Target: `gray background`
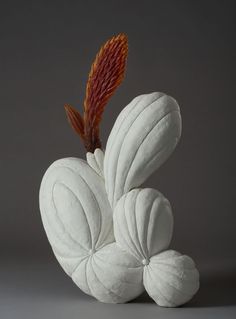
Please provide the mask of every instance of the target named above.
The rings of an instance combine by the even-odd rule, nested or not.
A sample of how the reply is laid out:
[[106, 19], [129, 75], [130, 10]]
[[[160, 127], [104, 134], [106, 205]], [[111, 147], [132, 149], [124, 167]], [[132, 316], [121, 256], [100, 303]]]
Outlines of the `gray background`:
[[[236, 3], [232, 1], [88, 1], [1, 1], [0, 20], [0, 171], [1, 180], [0, 249], [0, 318], [118, 318], [122, 317], [151, 318], [212, 318], [236, 318], [236, 286], [235, 175], [235, 97], [236, 47], [235, 43], [236, 27]], [[88, 72], [95, 55], [102, 43], [118, 32], [126, 32], [129, 38], [129, 51], [128, 66], [125, 80], [107, 106], [103, 119], [101, 131], [104, 146], [115, 119], [124, 106], [137, 95], [154, 91], [162, 91], [176, 98], [181, 107], [183, 122], [183, 133], [181, 141], [171, 158], [144, 184], [160, 190], [172, 203], [175, 220], [175, 228], [171, 247], [192, 256], [201, 271], [201, 288], [197, 296], [184, 307], [176, 309], [160, 309], [144, 295], [134, 302], [123, 305], [104, 305], [81, 293], [63, 272], [53, 256], [42, 226], [38, 205], [38, 192], [41, 179], [48, 166], [56, 159], [71, 156], [85, 157], [85, 153], [81, 142], [68, 125], [63, 108], [64, 103], [71, 103], [81, 110], [83, 101]]]

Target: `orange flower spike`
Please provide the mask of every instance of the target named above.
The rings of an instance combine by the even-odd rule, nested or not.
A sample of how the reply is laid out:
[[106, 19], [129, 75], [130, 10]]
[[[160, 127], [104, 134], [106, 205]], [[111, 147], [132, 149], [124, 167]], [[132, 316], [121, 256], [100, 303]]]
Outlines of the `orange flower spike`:
[[67, 104], [64, 106], [68, 120], [69, 123], [76, 133], [80, 135], [81, 139], [84, 139], [84, 126], [83, 119], [78, 111], [70, 105], [68, 104]]
[[112, 95], [123, 79], [125, 73], [125, 69], [128, 51], [128, 40], [126, 34], [120, 34], [113, 37], [102, 46], [95, 59], [90, 71], [86, 89], [86, 95], [84, 103], [84, 132], [85, 146], [87, 150], [93, 152], [97, 147], [101, 147], [101, 144], [99, 136], [99, 126], [105, 106]]
[[90, 71], [86, 88], [86, 94], [84, 104], [84, 113], [83, 118], [78, 111], [68, 104], [64, 105], [68, 120], [75, 132], [79, 134], [84, 144], [87, 151], [92, 152], [97, 148], [101, 148], [101, 142], [99, 136], [99, 126], [105, 106], [115, 90], [123, 80], [128, 52], [128, 40], [126, 34], [120, 34], [113, 37], [104, 44], [96, 56], [95, 60], [93, 63]]

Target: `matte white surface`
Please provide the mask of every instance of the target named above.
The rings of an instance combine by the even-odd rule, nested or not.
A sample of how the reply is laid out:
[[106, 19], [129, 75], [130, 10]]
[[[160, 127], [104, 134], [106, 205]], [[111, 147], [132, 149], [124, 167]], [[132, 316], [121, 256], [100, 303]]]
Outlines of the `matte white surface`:
[[144, 290], [142, 278], [143, 272], [142, 267], [137, 260], [131, 255], [122, 250], [115, 242], [106, 246], [94, 253], [89, 258], [85, 258], [77, 267], [72, 276], [75, 283], [85, 292], [93, 296], [100, 301], [108, 303], [123, 303], [131, 300], [140, 295]]
[[[143, 292], [142, 273], [142, 268], [133, 256], [121, 250], [115, 243], [106, 245], [114, 241], [112, 219], [112, 213], [105, 190], [103, 179], [83, 160], [72, 158], [68, 158], [57, 161], [50, 166], [43, 178], [40, 190], [40, 206], [42, 217], [44, 227], [55, 255], [62, 267], [78, 286], [86, 293], [93, 296], [101, 301], [109, 303], [119, 303], [128, 301], [135, 298]], [[100, 153], [96, 150], [96, 154]]]
[[190, 300], [197, 291], [199, 287], [199, 274], [192, 259], [189, 257], [172, 250], [168, 250], [150, 258], [149, 264], [144, 267], [144, 272], [143, 276], [145, 289], [148, 293], [155, 301], [159, 306], [170, 307], [175, 307], [183, 304]]
[[173, 227], [173, 218], [171, 208], [168, 200], [160, 193], [157, 190], [149, 188], [142, 189], [135, 189], [124, 195], [122, 197], [117, 204], [114, 211], [114, 233], [117, 244], [134, 256], [141, 262], [146, 259], [148, 259], [152, 256], [168, 248], [171, 240]]
[[114, 241], [112, 226], [112, 212], [106, 194], [104, 186], [104, 182], [101, 178], [85, 161], [74, 158], [69, 158], [56, 161], [49, 168], [45, 174], [42, 181], [40, 191], [40, 208], [44, 227], [55, 255], [65, 271], [70, 275], [74, 272], [79, 263], [85, 258], [90, 256], [90, 252], [99, 249], [105, 245]]
[[117, 244], [136, 258], [143, 267], [143, 280], [145, 288], [148, 293], [155, 301], [158, 305], [168, 307], [176, 307], [190, 300], [197, 291], [199, 287], [199, 275], [194, 263], [191, 258], [172, 250], [167, 250], [172, 236], [173, 220], [170, 204], [166, 198], [156, 190], [148, 188], [142, 189], [135, 189], [122, 196], [115, 207], [114, 218], [114, 233]]
[[174, 149], [181, 135], [181, 118], [178, 104], [173, 98], [162, 93], [155, 92], [150, 94], [141, 95], [132, 100], [121, 112], [116, 121], [108, 139], [104, 161], [104, 172], [106, 189], [110, 203], [113, 208], [122, 195], [135, 187], [139, 187], [155, 170], [159, 168], [170, 155]]

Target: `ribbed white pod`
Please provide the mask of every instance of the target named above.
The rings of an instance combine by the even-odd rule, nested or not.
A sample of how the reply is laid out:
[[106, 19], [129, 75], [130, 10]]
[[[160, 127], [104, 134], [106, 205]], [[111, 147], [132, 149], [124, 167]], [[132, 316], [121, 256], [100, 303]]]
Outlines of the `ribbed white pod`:
[[47, 170], [43, 178], [40, 189], [40, 208], [43, 224], [50, 243], [57, 258], [64, 270], [71, 275], [83, 257], [89, 256], [90, 251], [99, 249], [105, 245], [114, 241], [113, 230], [112, 211], [108, 201], [104, 186], [104, 182], [100, 177], [85, 161], [74, 158], [66, 158], [54, 162]]
[[40, 209], [44, 227], [55, 255], [61, 265], [66, 272], [73, 280], [84, 292], [93, 296], [102, 302], [113, 303], [122, 303], [133, 299], [139, 295], [144, 289], [142, 281], [142, 268], [136, 259], [129, 254], [122, 251], [114, 242], [113, 232], [112, 211], [105, 191], [104, 180], [99, 176], [97, 171], [89, 166], [84, 160], [73, 158], [59, 160], [52, 164], [46, 172], [43, 178], [40, 189]]
[[150, 259], [150, 257], [168, 248], [171, 240], [173, 227], [173, 218], [171, 208], [169, 202], [161, 193], [154, 189], [148, 188], [142, 189], [135, 189], [122, 196], [115, 207], [114, 214], [114, 231], [115, 239], [118, 245], [138, 259], [140, 262], [144, 262]]
[[155, 301], [159, 306], [172, 307], [180, 306], [190, 300], [199, 288], [199, 274], [192, 259], [189, 257], [172, 250], [168, 250], [150, 258], [149, 264], [144, 267], [143, 279], [145, 288], [148, 293]]
[[134, 187], [138, 187], [167, 159], [174, 149], [181, 135], [181, 118], [178, 104], [173, 98], [162, 93], [154, 93], [142, 95], [137, 97], [122, 110], [116, 121], [108, 139], [104, 161], [104, 171], [106, 190], [108, 194], [108, 198], [113, 208], [120, 197]]
[[136, 258], [139, 263], [143, 268], [143, 281], [145, 289], [158, 305], [168, 307], [176, 307], [190, 300], [199, 288], [199, 275], [194, 263], [191, 258], [172, 250], [167, 250], [172, 236], [173, 222], [172, 214], [170, 205], [167, 199], [155, 189], [145, 188], [143, 189], [135, 189], [122, 196], [115, 207], [114, 216], [114, 233], [116, 242], [119, 247]]
[[141, 294], [144, 290], [143, 283], [143, 272], [142, 265], [131, 255], [122, 250], [116, 243], [112, 243], [91, 254], [91, 256], [82, 261], [74, 272], [72, 278], [74, 281], [85, 293], [90, 294], [100, 301], [108, 303], [123, 303], [132, 300]]

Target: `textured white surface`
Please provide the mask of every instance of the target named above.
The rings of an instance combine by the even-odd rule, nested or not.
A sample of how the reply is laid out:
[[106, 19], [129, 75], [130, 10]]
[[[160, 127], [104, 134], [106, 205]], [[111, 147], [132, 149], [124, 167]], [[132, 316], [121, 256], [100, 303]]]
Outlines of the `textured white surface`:
[[170, 205], [168, 200], [160, 193], [157, 190], [149, 188], [145, 188], [143, 189], [135, 189], [122, 196], [115, 207], [114, 214], [114, 233], [117, 244], [134, 256], [141, 262], [162, 251], [168, 248], [172, 236], [173, 224], [173, 219]]
[[199, 288], [199, 275], [194, 263], [191, 258], [172, 250], [163, 251], [168, 248], [172, 236], [173, 220], [171, 209], [169, 202], [161, 193], [154, 189], [145, 188], [143, 189], [135, 189], [122, 196], [115, 207], [114, 216], [114, 233], [116, 242], [120, 247], [135, 257], [143, 267], [143, 280], [145, 288], [150, 296], [153, 298], [158, 305], [168, 307], [176, 307], [190, 300]]
[[73, 273], [72, 278], [77, 285], [85, 292], [92, 295], [100, 301], [108, 303], [123, 303], [133, 299], [141, 294], [144, 290], [142, 277], [143, 273], [143, 269], [138, 260], [118, 247], [116, 243], [108, 245], [94, 253], [88, 258], [84, 259]]
[[44, 227], [55, 255], [64, 270], [84, 292], [93, 296], [102, 302], [113, 303], [122, 303], [133, 299], [143, 292], [144, 286], [152, 298], [161, 306], [171, 307], [180, 305], [189, 300], [198, 289], [199, 282], [198, 273], [191, 258], [173, 251], [163, 251], [167, 249], [171, 239], [173, 227], [173, 217], [169, 201], [159, 191], [149, 188], [138, 188], [154, 170], [158, 168], [168, 157], [176, 145], [181, 133], [181, 119], [178, 105], [174, 99], [162, 93], [153, 93], [136, 97], [120, 114], [109, 137], [105, 154], [100, 149], [96, 149], [94, 153], [86, 153], [87, 162], [76, 158], [68, 158], [59, 160], [52, 164], [46, 172], [41, 183], [40, 194], [40, 208]]
[[108, 198], [113, 208], [122, 195], [134, 187], [138, 187], [167, 159], [174, 149], [181, 135], [181, 118], [178, 104], [173, 98], [162, 93], [154, 93], [141, 95], [132, 100], [121, 112], [116, 121], [108, 139], [104, 161], [104, 172], [106, 189], [108, 194]]
[[190, 300], [197, 291], [199, 287], [199, 274], [192, 259], [189, 257], [172, 250], [168, 250], [150, 258], [150, 263], [144, 267], [144, 272], [143, 276], [145, 288], [150, 296], [153, 298], [158, 305], [166, 307], [175, 307], [183, 304]]
[[40, 208], [44, 227], [53, 250], [58, 260], [66, 272], [71, 275], [78, 265], [80, 261], [89, 255], [90, 251], [97, 250], [105, 245], [114, 241], [112, 226], [112, 212], [107, 197], [104, 186], [104, 182], [101, 178], [85, 161], [74, 158], [68, 158], [59, 160], [53, 163], [46, 172], [41, 183], [40, 194]]
[[[85, 161], [74, 158], [68, 158], [59, 160], [52, 164], [45, 174], [41, 184], [40, 193], [40, 208], [44, 227], [55, 255], [61, 265], [66, 272], [85, 293], [90, 294], [101, 301], [109, 303], [122, 303], [133, 299], [143, 292], [142, 274], [142, 268], [133, 256], [123, 251], [114, 243], [110, 245], [108, 244], [114, 241], [112, 219], [112, 211], [106, 194], [103, 180]], [[100, 153], [96, 149], [96, 154]]]

